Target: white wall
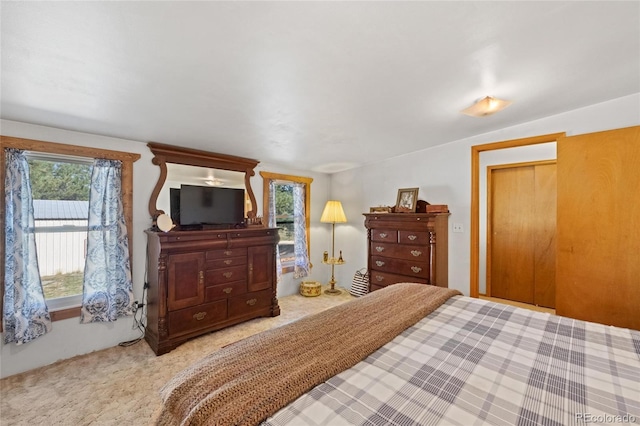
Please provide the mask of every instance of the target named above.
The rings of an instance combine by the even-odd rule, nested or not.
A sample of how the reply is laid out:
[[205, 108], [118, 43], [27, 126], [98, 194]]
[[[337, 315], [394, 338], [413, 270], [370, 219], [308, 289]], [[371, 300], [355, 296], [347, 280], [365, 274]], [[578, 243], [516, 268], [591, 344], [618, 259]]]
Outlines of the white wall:
[[[141, 157], [134, 165], [133, 230], [133, 256], [132, 261], [134, 293], [137, 299], [141, 301], [146, 255], [146, 239], [143, 231], [151, 226], [151, 219], [148, 212], [148, 200], [159, 175], [159, 168], [151, 163], [152, 155], [144, 142], [134, 141], [76, 132], [6, 120], [0, 120], [0, 131], [2, 135], [69, 144], [139, 153]], [[133, 318], [124, 318], [112, 323], [79, 324], [79, 317], [53, 322], [53, 331], [34, 341], [21, 345], [1, 343], [0, 360], [0, 377], [4, 377], [41, 366], [47, 365], [59, 360], [114, 346], [121, 342], [133, 339], [139, 336], [139, 332], [133, 329]], [[312, 177], [311, 247], [314, 264], [319, 265], [314, 268], [311, 279], [323, 281], [328, 280], [327, 272], [320, 261], [320, 256], [330, 242], [327, 231], [318, 220], [327, 197], [330, 177], [325, 174], [306, 172], [274, 165], [260, 164], [251, 182], [256, 196], [259, 211], [262, 211], [262, 178], [258, 175], [259, 170]], [[296, 293], [300, 280], [294, 280], [290, 274], [286, 274], [278, 287], [278, 296]]]
[[[640, 93], [614, 100], [493, 132], [438, 146], [332, 175], [330, 197], [342, 201], [349, 223], [336, 226], [336, 247], [343, 250], [347, 264], [336, 269], [336, 278], [340, 284], [349, 284], [356, 270], [366, 265], [367, 248], [363, 212], [368, 212], [371, 206], [395, 204], [398, 188], [419, 187], [419, 198], [434, 204], [448, 204], [451, 214], [449, 218], [449, 286], [469, 295], [470, 271], [470, 223], [471, 177], [470, 173], [471, 147], [475, 145], [553, 133], [565, 132], [568, 136], [625, 127], [640, 125]], [[451, 223], [462, 223], [464, 233], [451, 233]]]

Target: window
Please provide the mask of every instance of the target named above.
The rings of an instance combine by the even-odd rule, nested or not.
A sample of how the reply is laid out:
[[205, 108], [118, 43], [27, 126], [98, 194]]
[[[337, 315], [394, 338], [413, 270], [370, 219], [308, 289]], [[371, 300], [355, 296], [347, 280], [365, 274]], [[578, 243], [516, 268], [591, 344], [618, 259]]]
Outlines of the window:
[[[0, 163], [0, 181], [4, 182], [5, 148], [15, 148], [29, 152], [30, 178], [32, 182], [33, 200], [52, 200], [51, 191], [47, 192], [47, 184], [33, 185], [33, 177], [39, 173], [41, 168], [50, 172], [57, 169], [58, 176], [65, 190], [57, 201], [65, 203], [44, 203], [37, 207], [34, 201], [34, 209], [53, 208], [53, 204], [68, 204], [63, 208], [72, 208], [81, 210], [82, 199], [74, 199], [74, 193], [82, 193], [80, 182], [84, 182], [80, 177], [86, 173], [90, 174], [90, 165], [95, 157], [122, 161], [122, 180], [123, 208], [129, 241], [130, 257], [133, 249], [132, 236], [133, 174], [133, 162], [140, 158], [139, 154], [11, 137], [1, 136]], [[78, 235], [86, 234], [86, 217], [80, 218], [83, 214], [67, 212], [58, 214], [44, 213], [40, 210], [41, 220], [36, 219], [36, 237], [57, 241], [50, 249], [43, 246], [47, 243], [38, 243], [38, 254], [48, 308], [53, 321], [79, 316], [82, 291], [82, 274], [73, 274], [84, 269], [84, 239]], [[82, 266], [75, 264], [60, 266], [65, 263], [63, 259], [49, 270], [44, 259], [54, 259], [59, 253], [64, 257], [68, 254], [75, 258], [82, 258]], [[5, 249], [4, 225], [0, 229], [0, 262], [4, 270]], [[72, 277], [65, 278], [57, 284], [44, 283], [50, 277], [66, 275], [63, 271], [73, 270]], [[4, 184], [0, 194], [0, 222], [5, 224], [5, 203]], [[51, 216], [59, 216], [65, 221], [45, 222]], [[4, 280], [0, 289], [0, 298], [4, 298]], [[59, 188], [52, 191], [58, 194], [62, 194], [63, 190]], [[42, 182], [50, 177], [43, 173]], [[87, 187], [85, 200], [88, 200], [89, 192]], [[41, 254], [41, 250], [48, 250], [48, 254]], [[0, 315], [3, 306], [0, 300]], [[75, 179], [68, 179], [70, 175], [74, 175]], [[68, 242], [69, 237], [75, 242]]]
[[[280, 242], [278, 246], [283, 273], [293, 272], [295, 268], [296, 251], [296, 234], [294, 230], [294, 186], [298, 184], [303, 186], [306, 246], [306, 257], [309, 258], [310, 230], [310, 185], [313, 179], [311, 178], [280, 174], [261, 171], [260, 174], [263, 178], [263, 210], [266, 223], [271, 223], [269, 208], [271, 197], [275, 197], [275, 224], [279, 229]], [[274, 188], [275, 194], [271, 193]]]
[[50, 310], [80, 305], [81, 301], [87, 237], [88, 206], [92, 159], [88, 158], [56, 156], [52, 154], [27, 153], [34, 210], [35, 234], [39, 271], [41, 277], [45, 299]]

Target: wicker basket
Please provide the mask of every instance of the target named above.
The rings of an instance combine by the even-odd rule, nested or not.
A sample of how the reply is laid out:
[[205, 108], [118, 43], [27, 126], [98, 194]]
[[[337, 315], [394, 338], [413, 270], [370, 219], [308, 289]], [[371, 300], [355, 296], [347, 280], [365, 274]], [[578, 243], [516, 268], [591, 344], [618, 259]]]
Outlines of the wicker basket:
[[299, 291], [302, 296], [310, 297], [321, 296], [321, 284], [316, 281], [303, 281], [300, 283], [300, 287]]

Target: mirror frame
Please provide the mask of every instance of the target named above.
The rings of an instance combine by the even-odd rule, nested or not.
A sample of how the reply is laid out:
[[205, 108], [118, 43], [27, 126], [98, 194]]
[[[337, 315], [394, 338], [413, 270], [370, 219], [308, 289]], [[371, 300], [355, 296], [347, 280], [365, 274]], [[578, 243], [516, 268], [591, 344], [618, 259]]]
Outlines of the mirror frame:
[[148, 142], [147, 145], [154, 155], [152, 163], [159, 166], [161, 172], [158, 180], [150, 198], [148, 208], [150, 214], [154, 221], [159, 214], [165, 214], [165, 211], [157, 209], [157, 199], [166, 181], [167, 175], [167, 168], [166, 163], [170, 163], [203, 167], [232, 171], [243, 172], [245, 175], [244, 179], [245, 187], [251, 203], [251, 210], [247, 212], [247, 218], [255, 218], [257, 209], [255, 196], [251, 187], [250, 178], [255, 175], [254, 169], [259, 163], [259, 161], [252, 159], [169, 145], [155, 142]]

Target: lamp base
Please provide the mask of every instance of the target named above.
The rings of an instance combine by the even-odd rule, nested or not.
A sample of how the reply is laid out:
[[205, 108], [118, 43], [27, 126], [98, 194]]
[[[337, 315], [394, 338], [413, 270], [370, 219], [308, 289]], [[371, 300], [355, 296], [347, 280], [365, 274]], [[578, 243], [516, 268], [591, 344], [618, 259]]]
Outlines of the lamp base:
[[337, 295], [342, 293], [342, 291], [334, 288], [332, 288], [325, 290], [324, 293], [330, 295]]

